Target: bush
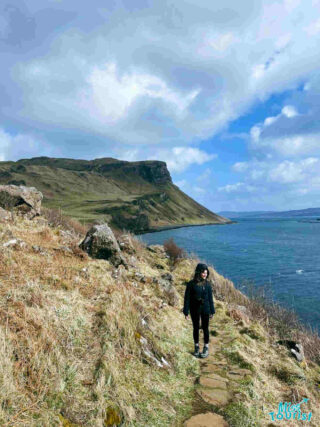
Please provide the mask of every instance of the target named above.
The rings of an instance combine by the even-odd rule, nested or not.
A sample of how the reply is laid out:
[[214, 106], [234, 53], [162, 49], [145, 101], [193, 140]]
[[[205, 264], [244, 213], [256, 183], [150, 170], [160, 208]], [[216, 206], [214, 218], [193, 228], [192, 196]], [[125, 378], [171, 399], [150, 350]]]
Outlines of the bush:
[[184, 258], [186, 257], [186, 253], [183, 249], [176, 245], [173, 238], [169, 238], [171, 239], [166, 240], [163, 245], [166, 253], [169, 257], [171, 262], [174, 264], [176, 263], [178, 259]]

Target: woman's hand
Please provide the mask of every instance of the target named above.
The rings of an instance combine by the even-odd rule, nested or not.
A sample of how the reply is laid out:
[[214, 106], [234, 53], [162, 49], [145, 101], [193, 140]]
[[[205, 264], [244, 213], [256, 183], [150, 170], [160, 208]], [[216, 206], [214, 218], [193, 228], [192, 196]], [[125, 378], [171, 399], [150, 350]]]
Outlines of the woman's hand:
[[209, 318], [210, 316], [210, 320], [213, 316], [213, 314], [210, 314]]
[[185, 315], [185, 319], [188, 320], [189, 316], [190, 315]]

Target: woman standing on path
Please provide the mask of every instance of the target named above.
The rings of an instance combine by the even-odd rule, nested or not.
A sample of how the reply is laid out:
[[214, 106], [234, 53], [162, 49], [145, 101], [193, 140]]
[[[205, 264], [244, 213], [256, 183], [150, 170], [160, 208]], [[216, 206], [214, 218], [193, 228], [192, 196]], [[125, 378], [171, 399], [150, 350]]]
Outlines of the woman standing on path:
[[[209, 276], [209, 271], [206, 264], [199, 263], [195, 270], [194, 278], [187, 283], [184, 298], [184, 304], [183, 313], [188, 320], [189, 308], [193, 325], [193, 337], [195, 345], [195, 349], [194, 356], [204, 358], [208, 356], [209, 336], [209, 317], [212, 318], [215, 312], [212, 293], [212, 288], [210, 284], [207, 280]], [[200, 316], [201, 318], [202, 327], [204, 334], [204, 346], [201, 355], [199, 352], [199, 326]]]

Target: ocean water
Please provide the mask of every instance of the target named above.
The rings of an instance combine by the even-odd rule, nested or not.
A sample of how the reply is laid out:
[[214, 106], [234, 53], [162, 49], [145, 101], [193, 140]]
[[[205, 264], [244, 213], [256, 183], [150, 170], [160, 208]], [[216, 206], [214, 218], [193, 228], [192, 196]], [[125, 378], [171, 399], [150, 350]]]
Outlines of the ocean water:
[[272, 219], [236, 218], [237, 223], [228, 225], [215, 225], [188, 227], [139, 235], [140, 239], [148, 244], [163, 244], [167, 239], [172, 237], [178, 246], [182, 247], [189, 253], [196, 253], [201, 260], [206, 262], [213, 266], [219, 273], [233, 281], [236, 287], [246, 293], [246, 282], [253, 282], [255, 286], [266, 285], [273, 298], [283, 306], [294, 309], [302, 321], [320, 332], [320, 223], [313, 218], [298, 218]]

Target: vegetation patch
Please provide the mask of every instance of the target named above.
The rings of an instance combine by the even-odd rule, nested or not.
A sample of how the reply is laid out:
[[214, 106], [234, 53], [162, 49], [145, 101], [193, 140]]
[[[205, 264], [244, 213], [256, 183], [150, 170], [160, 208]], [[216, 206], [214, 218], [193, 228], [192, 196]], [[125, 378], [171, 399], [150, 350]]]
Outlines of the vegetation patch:
[[258, 334], [254, 329], [249, 327], [245, 327], [239, 331], [241, 335], [242, 334], [245, 334], [249, 336], [251, 338], [255, 340], [265, 341], [265, 338]]
[[243, 402], [232, 402], [224, 408], [221, 415], [227, 420], [230, 426], [235, 427], [257, 427], [261, 425], [257, 416], [257, 414], [253, 407], [249, 410], [244, 404]]
[[237, 364], [240, 368], [247, 369], [251, 370], [253, 372], [256, 370], [255, 369], [253, 365], [251, 363], [244, 359], [244, 358], [239, 352], [235, 351], [230, 352], [225, 350], [224, 352], [223, 350], [224, 355], [227, 357], [231, 364]]
[[293, 372], [288, 368], [285, 366], [277, 366], [273, 365], [269, 370], [269, 372], [281, 381], [289, 385], [293, 385], [300, 381], [305, 379], [304, 375]]

